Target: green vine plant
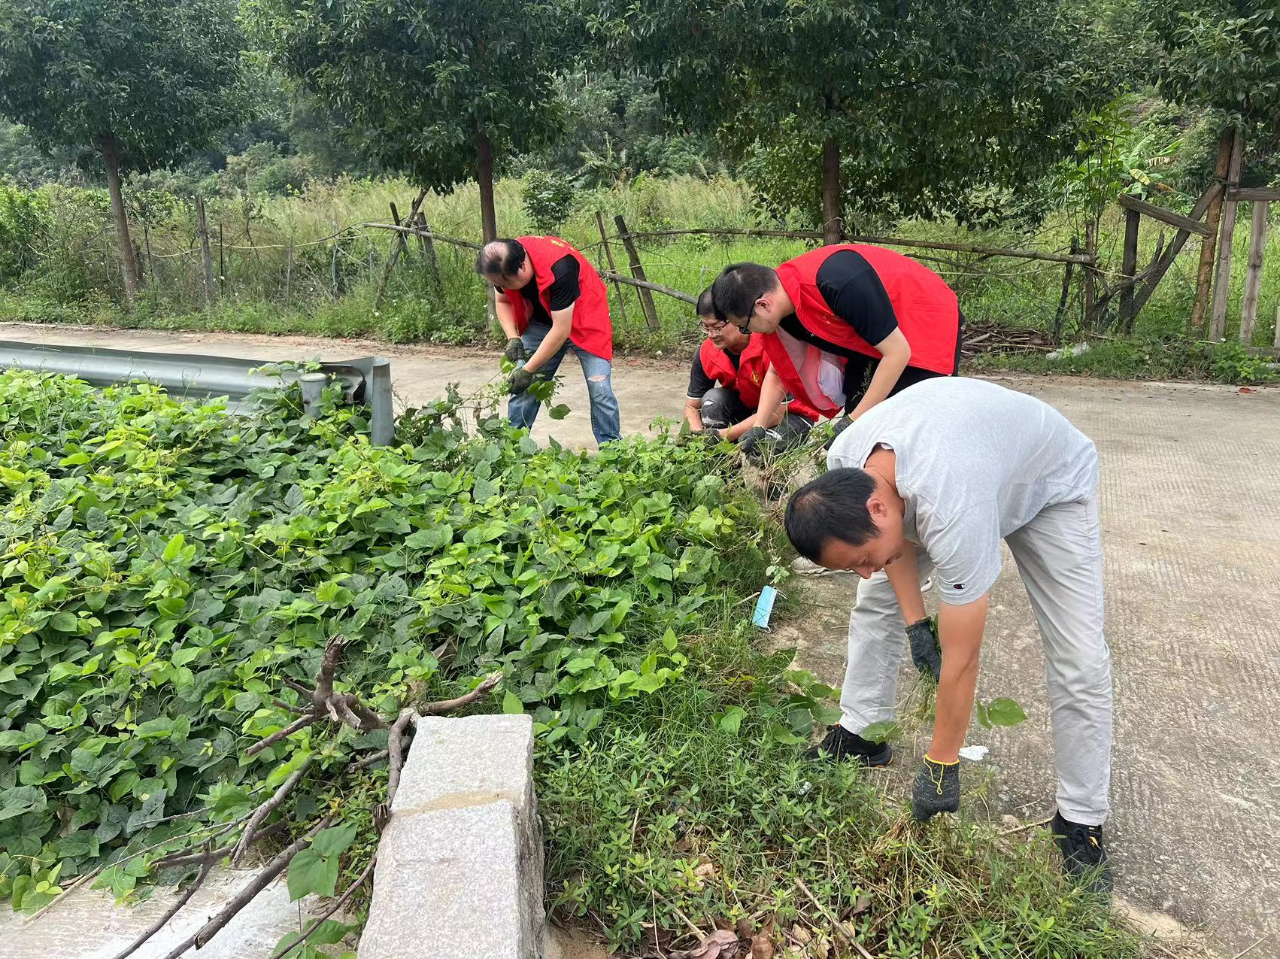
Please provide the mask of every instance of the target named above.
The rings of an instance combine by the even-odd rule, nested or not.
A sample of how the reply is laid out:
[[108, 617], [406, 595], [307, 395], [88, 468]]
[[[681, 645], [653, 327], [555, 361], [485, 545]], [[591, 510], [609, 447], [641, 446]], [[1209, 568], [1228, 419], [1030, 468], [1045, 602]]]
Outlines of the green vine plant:
[[[443, 398], [402, 415], [395, 447], [371, 447], [365, 411], [342, 404], [338, 384], [326, 390], [319, 416], [304, 422], [296, 387], [257, 398], [257, 412], [229, 417], [217, 403], [183, 403], [146, 384], [97, 390], [70, 378], [8, 370], [0, 373], [0, 484], [6, 503], [0, 534], [0, 894], [30, 914], [55, 909], [65, 891], [88, 883], [130, 901], [158, 882], [182, 891], [164, 917], [118, 955], [126, 959], [186, 904], [217, 863], [261, 862], [256, 879], [167, 957], [204, 945], [273, 879], [286, 874], [291, 897], [334, 897], [302, 934], [284, 938], [273, 955], [316, 958], [350, 928], [331, 917], [363, 899], [416, 717], [481, 709], [529, 712], [543, 749], [581, 749], [606, 713], [680, 682], [691, 662], [680, 638], [714, 615], [742, 557], [761, 551], [759, 516], [725, 497], [724, 451], [633, 437], [586, 457], [551, 442], [544, 450], [494, 412], [505, 387], [492, 382], [466, 397], [450, 386]], [[773, 736], [803, 738], [830, 706], [829, 689], [801, 684], [774, 712]], [[556, 383], [544, 380], [538, 398], [551, 401]]]

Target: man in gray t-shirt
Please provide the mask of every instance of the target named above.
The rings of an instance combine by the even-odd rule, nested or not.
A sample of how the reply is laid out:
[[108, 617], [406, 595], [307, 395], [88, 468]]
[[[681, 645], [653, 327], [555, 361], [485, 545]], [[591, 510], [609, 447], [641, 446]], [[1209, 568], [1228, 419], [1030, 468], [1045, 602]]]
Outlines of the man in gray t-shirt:
[[[812, 754], [880, 766], [890, 761], [891, 747], [859, 736], [870, 724], [892, 719], [904, 629], [915, 665], [938, 682], [934, 733], [913, 791], [913, 812], [919, 820], [959, 808], [959, 753], [973, 708], [980, 645], [985, 626], [989, 593], [1001, 569], [1001, 541], [1008, 543], [1031, 600], [1045, 648], [1059, 787], [1053, 827], [1069, 870], [1105, 887], [1110, 886], [1100, 828], [1108, 813], [1111, 725], [1111, 678], [1103, 625], [1101, 532], [1097, 505], [1098, 463], [1095, 445], [1055, 410], [1036, 399], [981, 380], [942, 377], [919, 383], [868, 411], [838, 437], [828, 454], [829, 471], [796, 492], [787, 507], [786, 530], [802, 556], [828, 568], [855, 571], [862, 577], [850, 619], [848, 664], [841, 698], [842, 718]], [[933, 574], [941, 597], [936, 639], [925, 612], [920, 583]]]

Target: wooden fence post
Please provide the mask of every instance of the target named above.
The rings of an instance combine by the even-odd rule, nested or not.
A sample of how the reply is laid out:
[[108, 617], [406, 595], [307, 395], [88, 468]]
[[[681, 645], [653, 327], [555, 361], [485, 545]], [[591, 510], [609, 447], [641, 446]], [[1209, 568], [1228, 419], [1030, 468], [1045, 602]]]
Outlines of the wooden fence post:
[[[616, 274], [617, 270], [605, 228], [601, 211], [597, 210], [595, 216], [610, 272]], [[626, 315], [622, 284], [615, 279], [614, 284], [618, 299], [621, 320], [626, 324]]]
[[[1132, 309], [1134, 319], [1139, 314], [1182, 249], [1191, 236], [1191, 232], [1180, 228], [1167, 249], [1151, 263], [1145, 272], [1145, 279], [1141, 290], [1137, 292]], [[1222, 194], [1224, 189], [1221, 183], [1213, 182], [1198, 200], [1190, 215], [1190, 219], [1199, 221]]]
[[1243, 346], [1248, 347], [1252, 345], [1258, 306], [1264, 250], [1267, 227], [1268, 203], [1264, 201], [1253, 201], [1250, 245], [1247, 264], [1246, 284], [1241, 316], [1240, 341]]
[[[1126, 224], [1121, 271], [1124, 278], [1132, 281], [1137, 272], [1137, 263], [1140, 217], [1138, 211], [1128, 208], [1125, 212]], [[1134, 287], [1131, 281], [1120, 293], [1119, 308], [1119, 327], [1124, 334], [1130, 333], [1133, 323], [1133, 313]]]
[[426, 262], [434, 280], [438, 285], [441, 281], [441, 277], [433, 238], [431, 234], [431, 229], [423, 212], [419, 211], [415, 225], [422, 231], [419, 235], [420, 248], [425, 262]]
[[[630, 261], [630, 269], [634, 278], [641, 281], [648, 281], [633, 240], [622, 215], [614, 216], [616, 226], [619, 232], [620, 238], [628, 254]], [[657, 330], [660, 326], [650, 291], [642, 287], [637, 289], [640, 302], [650, 328]]]
[[[1069, 298], [1071, 281], [1075, 264], [1069, 261], [1065, 266], [1064, 276], [1058, 305], [1055, 314], [1052, 333], [1052, 338], [1055, 343], [1059, 342], [1065, 312]], [[1078, 253], [1079, 247], [1078, 237], [1072, 236], [1070, 243], [1070, 255], [1074, 256]]]
[[1242, 168], [1244, 145], [1243, 132], [1237, 129], [1232, 150], [1227, 181], [1227, 191], [1223, 206], [1217, 257], [1217, 271], [1214, 283], [1212, 306], [1208, 335], [1209, 340], [1216, 342], [1224, 339], [1226, 315], [1231, 283], [1232, 242], [1238, 213], [1238, 201], [1231, 197], [1231, 193], [1238, 186]]
[[294, 238], [292, 232], [289, 237], [286, 252], [286, 285], [285, 292], [286, 308], [291, 304], [291, 281], [293, 265]]
[[[1188, 319], [1187, 334], [1192, 334], [1205, 326], [1212, 280], [1212, 273], [1222, 206], [1222, 191], [1211, 200], [1206, 212], [1206, 223], [1210, 231], [1202, 242], [1200, 260], [1197, 272], [1196, 292], [1192, 310]], [[1221, 138], [1214, 173], [1215, 183], [1222, 184], [1226, 180], [1237, 138], [1235, 127], [1225, 130]]]
[[1093, 314], [1096, 300], [1096, 281], [1095, 277], [1096, 261], [1096, 253], [1097, 221], [1091, 218], [1085, 225], [1085, 247], [1084, 252], [1093, 265], [1084, 265], [1084, 297], [1082, 327], [1082, 333], [1090, 328], [1094, 320]]
[[[405, 244], [406, 233], [401, 230], [397, 230], [392, 243], [392, 248], [382, 275], [375, 298], [375, 309], [380, 305], [387, 284]], [[426, 191], [422, 190], [414, 201], [406, 222], [413, 224], [416, 220], [419, 208], [426, 196]], [[392, 204], [392, 212], [396, 227], [401, 226], [397, 212]]]
[[[214, 279], [210, 244], [204, 199], [197, 195], [194, 199], [198, 236], [200, 240], [204, 291], [204, 304], [206, 309], [211, 308], [214, 297]], [[220, 232], [220, 263], [222, 256]]]

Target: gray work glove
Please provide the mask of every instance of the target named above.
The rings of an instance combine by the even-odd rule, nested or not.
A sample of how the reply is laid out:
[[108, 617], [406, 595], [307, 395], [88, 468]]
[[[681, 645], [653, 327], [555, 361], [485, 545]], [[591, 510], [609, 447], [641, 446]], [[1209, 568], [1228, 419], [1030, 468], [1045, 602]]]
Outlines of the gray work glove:
[[510, 362], [520, 364], [526, 357], [525, 350], [521, 339], [517, 337], [512, 337], [507, 340], [503, 356]]
[[930, 620], [926, 618], [911, 624], [906, 631], [911, 653], [911, 658], [921, 675], [932, 678], [935, 683], [939, 680], [941, 667], [941, 656], [939, 643]]
[[959, 760], [949, 763], [935, 762], [926, 755], [915, 781], [912, 794], [912, 814], [914, 819], [920, 822], [927, 821], [939, 813], [947, 812], [954, 813], [959, 809], [960, 789]]
[[509, 394], [516, 395], [525, 392], [532, 383], [535, 374], [522, 365], [512, 372], [509, 383]]

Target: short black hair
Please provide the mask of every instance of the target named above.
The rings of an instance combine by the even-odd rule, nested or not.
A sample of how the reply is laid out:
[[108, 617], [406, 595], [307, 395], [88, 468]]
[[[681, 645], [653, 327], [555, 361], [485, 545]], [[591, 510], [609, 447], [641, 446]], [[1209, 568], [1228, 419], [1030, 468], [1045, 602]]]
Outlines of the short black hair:
[[478, 253], [475, 263], [475, 272], [483, 276], [514, 276], [526, 260], [526, 251], [516, 239], [498, 239], [485, 244]]
[[875, 480], [865, 471], [855, 468], [836, 468], [825, 473], [803, 486], [790, 497], [785, 514], [785, 527], [788, 537], [799, 554], [817, 563], [828, 540], [837, 539], [854, 546], [861, 546], [880, 532], [867, 508], [867, 503], [876, 487]]
[[699, 318], [715, 315], [714, 301], [711, 286], [707, 286], [700, 294], [697, 300], [696, 307], [696, 314]]
[[716, 319], [724, 322], [730, 317], [745, 318], [750, 312], [755, 301], [778, 286], [778, 276], [774, 269], [760, 264], [746, 262], [727, 265], [711, 286]]

